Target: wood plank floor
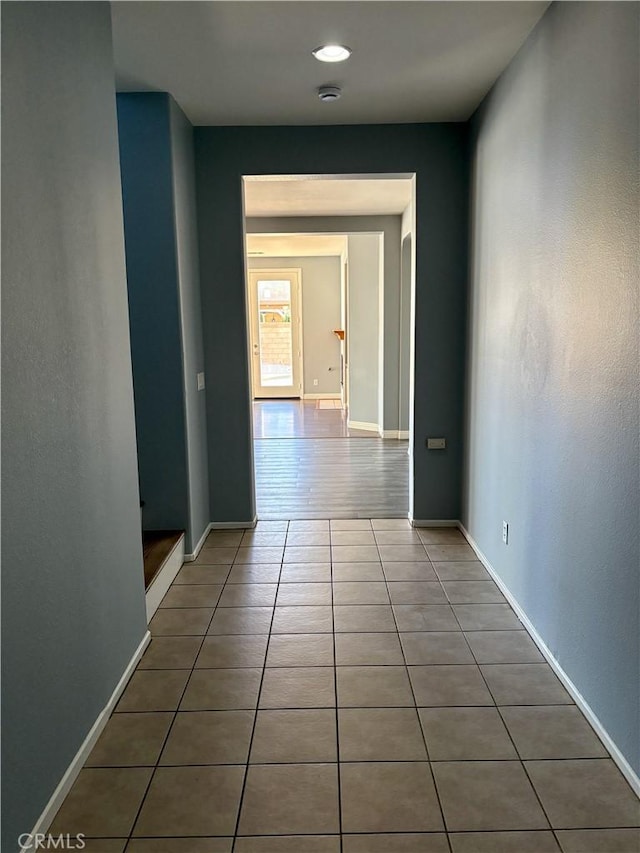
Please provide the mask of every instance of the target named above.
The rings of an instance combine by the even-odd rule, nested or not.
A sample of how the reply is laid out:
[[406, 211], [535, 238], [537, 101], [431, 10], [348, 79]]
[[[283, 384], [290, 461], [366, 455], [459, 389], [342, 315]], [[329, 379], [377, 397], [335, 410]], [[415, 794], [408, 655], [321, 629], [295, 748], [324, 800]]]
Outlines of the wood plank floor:
[[409, 459], [407, 452], [408, 442], [373, 438], [270, 438], [254, 440], [257, 512], [260, 519], [361, 518], [406, 517], [408, 512]]
[[143, 553], [144, 565], [145, 587], [147, 589], [180, 538], [185, 531], [173, 530], [167, 531], [143, 531]]
[[255, 439], [274, 438], [324, 438], [357, 437], [370, 438], [375, 434], [369, 431], [352, 429], [347, 426], [347, 413], [344, 409], [322, 408], [328, 401], [274, 399], [253, 401], [253, 433]]

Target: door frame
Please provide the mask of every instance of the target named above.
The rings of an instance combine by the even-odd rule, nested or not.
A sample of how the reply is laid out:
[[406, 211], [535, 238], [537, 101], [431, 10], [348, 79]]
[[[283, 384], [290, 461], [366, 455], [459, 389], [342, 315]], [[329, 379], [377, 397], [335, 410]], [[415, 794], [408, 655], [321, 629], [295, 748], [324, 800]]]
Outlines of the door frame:
[[[302, 303], [302, 270], [298, 267], [247, 268], [247, 299], [250, 365], [251, 399], [287, 398], [302, 399], [304, 394]], [[288, 279], [291, 284], [291, 300], [292, 362], [293, 384], [291, 393], [281, 393], [282, 386], [270, 389], [259, 385], [259, 326], [257, 316], [257, 298], [256, 285], [258, 280], [279, 280]]]

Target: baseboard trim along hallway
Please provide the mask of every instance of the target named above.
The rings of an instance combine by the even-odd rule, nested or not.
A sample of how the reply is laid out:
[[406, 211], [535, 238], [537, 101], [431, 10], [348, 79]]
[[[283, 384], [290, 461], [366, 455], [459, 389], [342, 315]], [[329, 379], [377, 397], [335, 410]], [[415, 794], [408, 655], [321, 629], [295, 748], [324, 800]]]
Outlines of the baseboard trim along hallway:
[[184, 554], [184, 562], [192, 562], [196, 560], [209, 534], [212, 530], [237, 529], [250, 529], [255, 528], [258, 519], [255, 515], [252, 521], [224, 522], [210, 522], [206, 527], [200, 539], [196, 545], [193, 552]]
[[29, 835], [32, 840], [25, 846], [21, 846], [21, 853], [29, 853], [36, 850], [35, 837], [40, 833], [45, 833], [48, 829], [103, 731], [130, 679], [151, 640], [151, 635], [148, 629], [126, 667], [107, 703], [100, 713], [64, 774], [61, 780]]
[[462, 523], [458, 521], [457, 525], [482, 564], [486, 569], [532, 638], [560, 681], [589, 722], [616, 764], [636, 794], [640, 797], [640, 779], [623, 755], [610, 735], [586, 700], [551, 652], [541, 637], [521, 606]]

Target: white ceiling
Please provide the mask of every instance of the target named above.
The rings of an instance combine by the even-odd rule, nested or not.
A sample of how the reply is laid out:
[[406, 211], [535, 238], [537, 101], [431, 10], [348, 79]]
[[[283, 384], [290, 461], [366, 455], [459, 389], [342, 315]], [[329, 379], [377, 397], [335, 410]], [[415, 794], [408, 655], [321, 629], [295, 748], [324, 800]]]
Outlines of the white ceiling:
[[[545, 2], [439, 2], [435, 0], [372, 0], [368, 2], [297, 0], [281, 2], [242, 0], [231, 2], [112, 2], [112, 10], [117, 87], [121, 91], [170, 91], [194, 125], [283, 125], [463, 121], [468, 119], [549, 5]], [[353, 57], [341, 64], [319, 63], [310, 52], [320, 44], [337, 41], [351, 46]], [[335, 103], [321, 103], [316, 95], [317, 87], [328, 83], [342, 86], [343, 98]]]
[[340, 256], [346, 249], [347, 235], [321, 234], [248, 234], [246, 240], [247, 254], [252, 257], [301, 257]]
[[401, 214], [410, 204], [412, 196], [412, 183], [410, 179], [365, 179], [306, 177], [297, 179], [293, 176], [286, 178], [281, 176], [275, 179], [245, 178], [244, 186], [246, 215], [253, 217], [283, 216], [368, 215]]

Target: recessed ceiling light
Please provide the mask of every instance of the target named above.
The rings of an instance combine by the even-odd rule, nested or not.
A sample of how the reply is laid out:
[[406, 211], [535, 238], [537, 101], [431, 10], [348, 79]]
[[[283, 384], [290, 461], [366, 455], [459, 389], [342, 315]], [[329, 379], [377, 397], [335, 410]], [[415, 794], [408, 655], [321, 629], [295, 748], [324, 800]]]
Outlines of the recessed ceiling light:
[[352, 52], [350, 48], [342, 45], [331, 44], [322, 46], [321, 46], [312, 51], [313, 56], [320, 61], [325, 62], [340, 62], [348, 59]]

